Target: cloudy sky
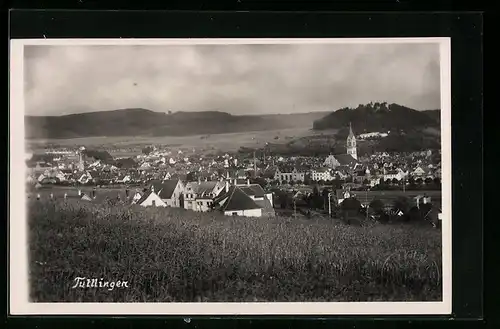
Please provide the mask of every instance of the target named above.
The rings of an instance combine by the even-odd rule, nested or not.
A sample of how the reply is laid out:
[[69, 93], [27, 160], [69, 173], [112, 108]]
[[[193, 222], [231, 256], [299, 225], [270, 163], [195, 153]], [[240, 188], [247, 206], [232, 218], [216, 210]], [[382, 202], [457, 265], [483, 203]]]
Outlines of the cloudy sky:
[[342, 107], [378, 101], [401, 104], [419, 110], [440, 108], [439, 49], [438, 44], [320, 44], [288, 45], [200, 45], [178, 46], [25, 46], [25, 102], [27, 115], [55, 115], [126, 108], [144, 108], [161, 112], [219, 110], [234, 114], [307, 112], [314, 111], [332, 111]]

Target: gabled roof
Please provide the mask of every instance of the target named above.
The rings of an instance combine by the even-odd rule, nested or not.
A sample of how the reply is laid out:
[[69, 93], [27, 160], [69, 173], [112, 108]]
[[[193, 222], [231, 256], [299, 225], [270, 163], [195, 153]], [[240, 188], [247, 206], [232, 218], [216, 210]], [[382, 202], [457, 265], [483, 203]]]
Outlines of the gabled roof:
[[198, 194], [209, 193], [213, 192], [213, 191], [218, 183], [217, 181], [207, 181], [205, 182], [194, 182], [190, 183], [190, 185], [194, 193]]
[[176, 187], [179, 182], [179, 180], [171, 179], [169, 180], [158, 181], [154, 181], [150, 184], [154, 187], [155, 194], [156, 192], [160, 198], [163, 199], [170, 199]]
[[142, 196], [142, 197], [135, 203], [139, 205], [143, 203], [153, 192], [154, 191], [148, 190], [150, 191], [145, 192]]
[[248, 195], [250, 196], [259, 197], [263, 197], [265, 196], [265, 192], [259, 184], [249, 184], [251, 185], [244, 186], [240, 186], [240, 189]]
[[258, 209], [262, 208], [244, 192], [242, 191], [240, 187], [235, 186], [231, 186], [228, 193], [225, 193], [216, 198], [216, 202], [219, 202], [227, 198], [222, 205], [221, 208], [222, 211], [232, 211], [243, 210]]
[[353, 165], [357, 163], [358, 161], [351, 156], [353, 155], [347, 154], [337, 154], [339, 155], [334, 155], [335, 159], [341, 164], [339, 165]]

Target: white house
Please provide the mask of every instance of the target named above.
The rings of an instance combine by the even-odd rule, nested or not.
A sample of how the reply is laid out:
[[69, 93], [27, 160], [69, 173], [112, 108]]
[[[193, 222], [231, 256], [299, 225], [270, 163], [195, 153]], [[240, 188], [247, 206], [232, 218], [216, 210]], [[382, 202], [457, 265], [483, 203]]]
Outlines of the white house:
[[184, 191], [184, 184], [179, 180], [165, 180], [161, 181], [157, 181], [152, 183], [151, 185], [154, 189], [158, 195], [167, 206], [172, 207], [183, 207], [183, 200], [182, 195]]
[[320, 181], [320, 180], [324, 181], [333, 180], [334, 178], [329, 168], [319, 168], [311, 171], [311, 179], [314, 181]]
[[152, 206], [155, 207], [165, 207], [167, 206], [158, 195], [154, 192], [154, 188], [150, 190], [149, 190], [142, 195], [142, 197], [135, 203], [137, 204], [144, 207]]
[[337, 190], [336, 192], [336, 196], [338, 205], [340, 205], [345, 199], [349, 199], [349, 198], [353, 197], [353, 195], [350, 191], [346, 190]]
[[85, 184], [92, 180], [92, 177], [90, 173], [88, 172], [87, 172], [83, 174], [79, 177], [78, 182], [82, 184]]
[[421, 177], [425, 175], [426, 173], [426, 171], [421, 167], [419, 166], [413, 170], [412, 175], [412, 176], [417, 177]]
[[205, 181], [203, 182], [199, 181], [197, 182], [190, 182], [185, 185], [183, 193], [183, 197], [184, 209], [203, 212], [208, 211], [212, 208], [213, 199], [219, 194], [222, 189], [224, 189], [225, 183], [221, 181]]
[[263, 213], [263, 208], [260, 206], [238, 186], [233, 186], [229, 187], [227, 183], [225, 190], [214, 201], [216, 208], [221, 211], [224, 215], [229, 216], [257, 217], [262, 217]]
[[142, 198], [142, 194], [138, 191], [136, 191], [136, 192], [132, 198], [132, 204], [136, 204], [137, 202], [138, 201]]
[[277, 180], [281, 182], [299, 181], [303, 182], [305, 179], [306, 171], [303, 169], [295, 167], [293, 169], [284, 167], [282, 168], [278, 168], [275, 173], [275, 180]]

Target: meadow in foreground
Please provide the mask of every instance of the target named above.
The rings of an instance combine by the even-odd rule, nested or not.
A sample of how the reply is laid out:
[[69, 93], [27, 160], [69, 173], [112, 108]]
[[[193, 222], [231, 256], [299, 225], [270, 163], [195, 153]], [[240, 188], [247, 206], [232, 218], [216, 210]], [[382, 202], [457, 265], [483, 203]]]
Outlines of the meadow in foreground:
[[[274, 220], [227, 217], [213, 213], [203, 214], [180, 209], [167, 209], [132, 207], [113, 207], [67, 200], [54, 202], [32, 201], [28, 204], [30, 290], [31, 300], [35, 302], [192, 302], [245, 302], [363, 301], [438, 301], [442, 299], [441, 266], [441, 233], [433, 228], [376, 224], [366, 227], [354, 227], [327, 221], [296, 221], [280, 218]], [[111, 290], [90, 288], [72, 289], [75, 277], [103, 278], [107, 280], [127, 280], [129, 288]]]

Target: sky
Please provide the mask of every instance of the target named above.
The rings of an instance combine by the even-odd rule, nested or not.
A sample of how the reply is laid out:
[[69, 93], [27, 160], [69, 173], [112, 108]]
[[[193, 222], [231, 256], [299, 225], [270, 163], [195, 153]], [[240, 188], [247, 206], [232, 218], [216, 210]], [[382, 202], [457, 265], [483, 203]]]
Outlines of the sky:
[[162, 45], [58, 46], [34, 45], [26, 46], [24, 53], [25, 115], [57, 115], [128, 108], [143, 108], [160, 112], [217, 110], [235, 114], [296, 113], [319, 111], [334, 111], [343, 107], [353, 107], [373, 101], [395, 103], [419, 110], [440, 109], [440, 87], [439, 46], [435, 44], [330, 44], [246, 45]]

